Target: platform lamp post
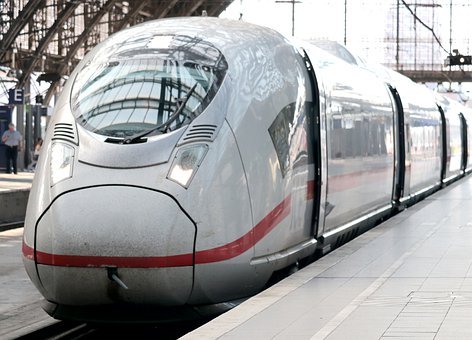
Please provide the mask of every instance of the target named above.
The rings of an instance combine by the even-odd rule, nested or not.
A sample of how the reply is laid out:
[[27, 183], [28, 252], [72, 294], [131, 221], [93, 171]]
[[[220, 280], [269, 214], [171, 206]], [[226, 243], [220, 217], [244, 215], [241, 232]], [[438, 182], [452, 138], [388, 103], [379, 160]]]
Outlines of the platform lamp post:
[[301, 3], [301, 1], [293, 0], [277, 0], [274, 2], [279, 3], [288, 3], [292, 4], [292, 36], [294, 36], [295, 18], [295, 4], [300, 3]]
[[[33, 108], [30, 101], [29, 102], [26, 110], [24, 110], [25, 121], [24, 134], [23, 136], [24, 140], [24, 149], [23, 147], [24, 155], [24, 168], [26, 169], [31, 162], [31, 157], [30, 152], [32, 149], [33, 144], [32, 129], [32, 122]], [[30, 95], [30, 93], [27, 94]]]

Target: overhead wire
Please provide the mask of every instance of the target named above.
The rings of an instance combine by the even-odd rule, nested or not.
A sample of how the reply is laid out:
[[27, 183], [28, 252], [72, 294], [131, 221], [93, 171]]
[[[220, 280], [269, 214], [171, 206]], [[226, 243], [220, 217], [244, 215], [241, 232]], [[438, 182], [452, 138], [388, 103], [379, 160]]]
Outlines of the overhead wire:
[[433, 28], [430, 27], [419, 18], [410, 7], [404, 0], [401, 0], [401, 1], [406, 8], [416, 20], [432, 33], [433, 36], [439, 45], [446, 53], [450, 54], [450, 50], [449, 52], [442, 44], [440, 40], [437, 36]]

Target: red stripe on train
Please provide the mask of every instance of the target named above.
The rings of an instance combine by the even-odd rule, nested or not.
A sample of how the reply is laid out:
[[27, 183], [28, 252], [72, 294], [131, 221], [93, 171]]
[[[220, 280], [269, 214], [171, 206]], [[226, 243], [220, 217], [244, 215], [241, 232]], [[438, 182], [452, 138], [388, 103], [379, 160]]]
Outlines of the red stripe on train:
[[[36, 262], [39, 264], [55, 266], [76, 267], [98, 267], [113, 266], [125, 268], [152, 268], [173, 267], [192, 266], [193, 262], [193, 253], [165, 256], [133, 257], [111, 256], [92, 256], [51, 254], [46, 252], [36, 251]], [[198, 264], [218, 262], [230, 259], [239, 255], [248, 250], [272, 230], [285, 218], [290, 214], [291, 206], [291, 196], [289, 195], [253, 228], [247, 233], [238, 239], [228, 244], [210, 249], [195, 252], [195, 263]], [[35, 254], [34, 249], [26, 244], [23, 239], [23, 244], [22, 249], [24, 257], [30, 260], [35, 260]]]

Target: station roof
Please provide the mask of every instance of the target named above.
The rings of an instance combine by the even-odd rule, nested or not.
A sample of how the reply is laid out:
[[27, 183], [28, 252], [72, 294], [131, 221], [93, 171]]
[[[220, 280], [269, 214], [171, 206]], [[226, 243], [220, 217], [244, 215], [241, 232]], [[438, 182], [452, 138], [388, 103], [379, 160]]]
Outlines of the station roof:
[[72, 0], [19, 0], [17, 1], [0, 1], [0, 65], [3, 70], [10, 70], [8, 77], [18, 79], [17, 87], [24, 87], [33, 72], [41, 72], [39, 80], [51, 83], [49, 90], [44, 96], [44, 102], [48, 103], [62, 79], [68, 76], [76, 65], [87, 51], [111, 34], [124, 28], [149, 20], [167, 17], [190, 16], [218, 16], [233, 0]]

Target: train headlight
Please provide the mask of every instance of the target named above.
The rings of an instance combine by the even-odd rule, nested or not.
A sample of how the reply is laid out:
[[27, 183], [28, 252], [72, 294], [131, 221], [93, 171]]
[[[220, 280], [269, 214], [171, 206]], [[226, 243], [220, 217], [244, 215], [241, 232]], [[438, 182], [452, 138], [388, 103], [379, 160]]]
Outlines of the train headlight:
[[58, 142], [54, 142], [51, 147], [51, 163], [50, 161], [51, 169], [51, 186], [55, 185], [61, 181], [66, 179], [72, 177], [73, 164], [74, 158], [74, 149], [72, 146]]
[[186, 188], [187, 188], [195, 174], [197, 170], [201, 164], [208, 150], [208, 145], [204, 144], [198, 144], [187, 147], [178, 150], [168, 174], [167, 178], [171, 180], [176, 182]]

